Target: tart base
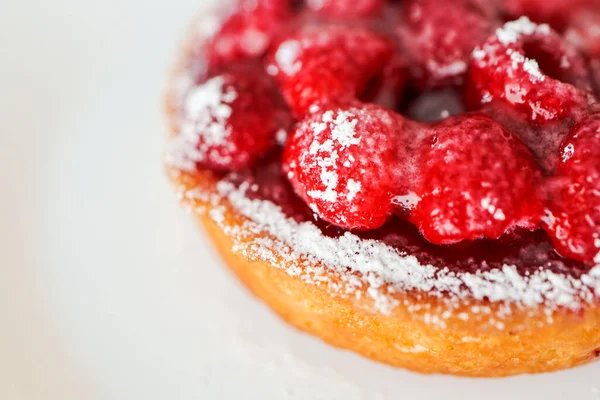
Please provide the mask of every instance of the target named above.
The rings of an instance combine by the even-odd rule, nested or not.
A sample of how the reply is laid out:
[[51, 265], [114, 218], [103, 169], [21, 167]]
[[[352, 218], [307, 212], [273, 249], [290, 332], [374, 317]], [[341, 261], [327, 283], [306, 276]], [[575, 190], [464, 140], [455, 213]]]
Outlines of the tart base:
[[[313, 261], [292, 259], [274, 246], [268, 249], [270, 256], [266, 258], [247, 251], [258, 238], [267, 243], [283, 244], [265, 232], [251, 232], [246, 229], [247, 218], [240, 213], [225, 199], [211, 196], [216, 193], [218, 180], [210, 171], [202, 170], [192, 173], [167, 165], [168, 176], [180, 194], [184, 205], [190, 209], [194, 217], [206, 230], [228, 266], [247, 287], [290, 324], [335, 346], [353, 351], [376, 361], [422, 373], [440, 373], [466, 376], [493, 377], [553, 371], [580, 365], [600, 357], [600, 305], [597, 301], [584, 304], [576, 311], [566, 308], [549, 309], [542, 304], [538, 307], [526, 307], [471, 298], [464, 299], [458, 304], [425, 293], [407, 292], [385, 293], [395, 304], [388, 314], [377, 310], [366, 286], [351, 295], [345, 295], [343, 290], [331, 290], [331, 286], [343, 288], [350, 273], [335, 273]], [[170, 83], [165, 94], [165, 110], [172, 137], [179, 130], [177, 112], [186, 85], [193, 81], [189, 71], [202, 69], [195, 64], [202, 58], [197, 54], [203, 39], [198, 36], [201, 15], [191, 27], [170, 77]], [[318, 269], [323, 275], [309, 282], [302, 278]]]
[[[195, 174], [171, 170], [171, 179], [182, 192], [184, 201], [207, 232], [230, 269], [255, 295], [267, 304], [283, 319], [297, 328], [320, 338], [331, 345], [353, 351], [376, 361], [422, 373], [436, 373], [483, 377], [495, 377], [560, 370], [586, 363], [600, 356], [600, 306], [591, 304], [577, 311], [558, 309], [550, 315], [542, 308], [513, 309], [506, 315], [506, 305], [471, 299], [449, 311], [444, 300], [413, 293], [392, 293], [397, 305], [388, 314], [374, 310], [366, 290], [363, 296], [342, 296], [323, 285], [306, 282], [299, 275], [293, 276], [273, 263], [232, 250], [240, 247], [239, 237], [228, 234], [222, 227], [244, 230], [246, 217], [237, 212], [226, 200], [214, 201], [202, 201], [185, 193], [192, 190], [213, 191], [217, 183], [211, 173], [206, 171]], [[279, 259], [276, 264], [293, 263], [272, 247], [272, 254]], [[244, 241], [250, 242], [259, 238], [255, 233], [244, 232]], [[497, 315], [501, 315], [501, 325], [488, 323]], [[334, 273], [326, 278], [333, 282], [340, 279]], [[211, 211], [217, 209], [219, 216], [216, 223]], [[295, 267], [303, 268], [299, 262]]]

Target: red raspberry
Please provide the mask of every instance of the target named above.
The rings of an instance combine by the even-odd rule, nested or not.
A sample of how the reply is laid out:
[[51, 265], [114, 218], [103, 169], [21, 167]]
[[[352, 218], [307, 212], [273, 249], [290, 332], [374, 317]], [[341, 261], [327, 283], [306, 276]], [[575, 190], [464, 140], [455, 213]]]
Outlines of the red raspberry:
[[513, 18], [517, 18], [521, 16], [526, 15], [536, 22], [541, 23], [549, 23], [556, 29], [560, 29], [564, 28], [569, 16], [577, 9], [588, 6], [592, 9], [594, 5], [598, 6], [597, 0], [503, 0], [505, 12]]
[[496, 15], [487, 8], [480, 6], [481, 1], [469, 0], [450, 1], [444, 0], [409, 0], [404, 3], [401, 21], [396, 31], [407, 55], [411, 63], [411, 74], [420, 88], [433, 88], [461, 84], [467, 71], [470, 55], [474, 48], [491, 34], [495, 26], [499, 23]]
[[505, 102], [521, 112], [532, 122], [541, 123], [573, 116], [586, 107], [591, 100], [589, 93], [590, 85], [585, 62], [574, 47], [567, 42], [546, 25], [537, 25], [524, 17], [506, 24], [481, 46], [477, 47], [473, 52], [473, 57], [466, 90], [466, 100], [472, 109], [493, 101]]
[[197, 163], [216, 170], [237, 170], [251, 165], [275, 146], [277, 135], [284, 133], [290, 126], [289, 114], [280, 98], [275, 84], [264, 72], [261, 66], [238, 66], [227, 69], [191, 89], [185, 98], [182, 115], [181, 131], [176, 140], [177, 149], [182, 153], [176, 157], [187, 163]]
[[548, 187], [549, 197], [546, 214], [543, 219], [544, 227], [549, 234], [557, 251], [563, 255], [580, 261], [600, 263], [600, 115], [596, 114], [585, 121], [575, 126], [563, 144], [561, 151], [561, 162], [558, 166], [556, 176], [549, 180]]
[[397, 183], [402, 181], [399, 164], [402, 157], [403, 147], [397, 137], [399, 133], [404, 127], [404, 120], [394, 113], [376, 105], [358, 104], [342, 107], [336, 107], [311, 114], [298, 124], [286, 146], [283, 159], [284, 168], [295, 190], [319, 217], [331, 223], [347, 229], [366, 230], [378, 228], [385, 223], [392, 213], [392, 199], [397, 188]]
[[[394, 60], [395, 50], [393, 43], [387, 38], [365, 28], [332, 25], [324, 26], [313, 26], [307, 25], [282, 39], [270, 54], [267, 71], [277, 77], [285, 98], [292, 109], [300, 116], [306, 114], [313, 105], [324, 105], [331, 102], [352, 100], [366, 93], [374, 97], [378, 93], [372, 93], [370, 84], [382, 78]], [[397, 69], [391, 68], [394, 73], [400, 74]]]
[[596, 98], [600, 98], [600, 10], [593, 8], [583, 9], [570, 15], [569, 20], [568, 27], [565, 32], [565, 38], [578, 48], [589, 60], [588, 64]]
[[250, 58], [260, 57], [266, 52], [272, 40], [284, 23], [291, 17], [292, 11], [288, 0], [239, 0], [235, 12], [225, 19], [209, 44], [207, 50], [210, 68], [219, 68], [227, 65], [232, 62]]
[[461, 241], [482, 238], [498, 238], [504, 233], [516, 227], [535, 228], [538, 224], [542, 208], [538, 200], [536, 190], [541, 174], [528, 148], [516, 137], [492, 119], [484, 115], [474, 114], [454, 117], [432, 127], [430, 145], [424, 149], [420, 166], [422, 181], [417, 193], [420, 198], [410, 218], [428, 240], [437, 244], [449, 244]]
[[565, 38], [586, 55], [591, 58], [600, 57], [600, 10], [596, 8], [584, 9], [570, 14], [567, 28], [564, 34]]
[[329, 16], [350, 18], [351, 17], [357, 17], [372, 16], [381, 12], [385, 3], [385, 0], [307, 0], [306, 3], [308, 8], [319, 12]]
[[600, 98], [600, 57], [590, 59], [589, 64], [590, 74], [593, 85], [594, 92], [597, 99]]
[[528, 116], [506, 103], [495, 102], [485, 106], [482, 110], [484, 112], [511, 132], [517, 134], [533, 153], [536, 161], [544, 173], [552, 173], [559, 161], [558, 155], [561, 144], [569, 133], [574, 121], [584, 117], [588, 113], [577, 114], [565, 119], [561, 120], [547, 122], [543, 124], [530, 123]]

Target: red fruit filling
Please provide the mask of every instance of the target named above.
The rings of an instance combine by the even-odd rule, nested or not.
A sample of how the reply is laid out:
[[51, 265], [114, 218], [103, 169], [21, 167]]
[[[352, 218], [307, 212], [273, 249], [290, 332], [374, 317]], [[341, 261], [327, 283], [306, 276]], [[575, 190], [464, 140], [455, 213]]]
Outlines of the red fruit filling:
[[[191, 89], [184, 100], [183, 119], [179, 138], [188, 145], [188, 160], [216, 170], [235, 170], [251, 166], [258, 159], [275, 147], [278, 135], [285, 135], [291, 122], [288, 112], [272, 79], [265, 74], [261, 66], [237, 66], [226, 69]], [[190, 146], [194, 151], [189, 151]]]
[[[198, 82], [187, 91], [179, 113], [181, 130], [176, 142], [185, 147], [184, 167], [205, 167], [220, 171], [238, 171], [226, 179], [253, 184], [248, 195], [277, 202], [287, 215], [302, 221], [311, 218], [326, 234], [337, 235], [353, 229], [362, 238], [380, 240], [427, 263], [461, 269], [500, 267], [505, 263], [572, 271], [600, 260], [600, 112], [590, 91], [594, 81], [600, 89], [600, 10], [581, 8], [587, 1], [486, 0], [408, 0], [386, 5], [384, 0], [305, 0], [305, 9], [295, 0], [239, 0], [237, 8], [217, 27], [205, 23], [196, 54], [204, 60], [190, 61], [189, 69]], [[564, 29], [564, 36], [524, 17], [496, 29], [504, 13], [527, 12], [537, 21], [549, 21]], [[482, 112], [464, 114], [465, 106]], [[284, 145], [283, 156], [277, 152], [277, 143]], [[572, 12], [565, 4], [577, 5]], [[299, 120], [293, 126], [291, 114]]]
[[536, 228], [542, 211], [541, 203], [536, 192], [541, 176], [530, 151], [521, 141], [492, 119], [484, 115], [465, 115], [452, 118], [433, 127], [419, 167], [423, 178], [417, 192], [420, 199], [409, 219], [419, 227], [425, 237], [433, 243], [446, 244], [481, 238], [496, 238], [517, 227]]
[[517, 20], [507, 23], [485, 42], [474, 50], [466, 92], [467, 103], [473, 108], [495, 101], [504, 102], [525, 115], [530, 122], [540, 123], [559, 120], [579, 114], [585, 109], [591, 100], [588, 92], [590, 85], [585, 62], [576, 49], [546, 25], [536, 25], [527, 18], [523, 17]]
[[471, 53], [476, 46], [485, 40], [499, 23], [497, 15], [480, 1], [471, 0], [448, 1], [444, 0], [410, 0], [403, 3], [400, 23], [397, 30], [397, 34], [410, 61], [410, 71], [415, 85], [419, 87], [430, 88], [461, 84], [466, 74]]
[[595, 115], [575, 126], [563, 144], [561, 151], [561, 161], [557, 169], [556, 175], [548, 183], [548, 195], [547, 210], [544, 219], [544, 227], [550, 236], [556, 249], [563, 255], [580, 261], [600, 263], [600, 115]]
[[283, 94], [292, 110], [299, 116], [308, 113], [312, 106], [323, 106], [330, 102], [348, 101], [364, 95], [372, 98], [378, 96], [378, 91], [373, 89], [373, 84], [384, 78], [394, 79], [392, 75], [401, 73], [394, 58], [396, 50], [392, 41], [384, 36], [367, 29], [333, 25], [307, 25], [285, 37], [275, 46], [269, 57], [268, 72], [277, 77]]

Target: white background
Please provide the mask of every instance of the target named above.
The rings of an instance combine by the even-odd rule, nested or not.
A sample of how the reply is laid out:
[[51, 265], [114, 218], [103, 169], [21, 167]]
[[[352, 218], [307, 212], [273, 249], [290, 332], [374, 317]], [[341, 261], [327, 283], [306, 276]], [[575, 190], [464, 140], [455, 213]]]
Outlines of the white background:
[[328, 346], [285, 325], [235, 281], [222, 266], [200, 231], [178, 206], [159, 164], [164, 127], [159, 98], [167, 69], [186, 25], [203, 0], [3, 1], [0, 7], [0, 228], [0, 399], [345, 399], [527, 399], [600, 399], [600, 364], [550, 375], [494, 380], [480, 380], [422, 376], [382, 366]]

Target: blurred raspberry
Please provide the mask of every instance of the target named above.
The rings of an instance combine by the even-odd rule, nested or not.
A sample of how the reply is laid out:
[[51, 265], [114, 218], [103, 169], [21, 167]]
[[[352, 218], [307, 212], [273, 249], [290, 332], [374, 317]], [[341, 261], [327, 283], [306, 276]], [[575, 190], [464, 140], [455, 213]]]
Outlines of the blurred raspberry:
[[471, 53], [475, 47], [486, 39], [499, 24], [499, 19], [493, 8], [481, 1], [469, 0], [448, 1], [444, 0], [408, 0], [403, 3], [402, 18], [398, 25], [396, 32], [409, 59], [411, 67], [410, 71], [417, 87], [422, 88], [434, 88], [461, 84], [466, 74]]
[[292, 9], [288, 0], [238, 0], [238, 5], [233, 13], [223, 20], [207, 47], [207, 55], [210, 68], [219, 68], [227, 65], [232, 62], [262, 56], [266, 51], [277, 33], [292, 16]]
[[183, 120], [179, 136], [175, 140], [176, 149], [175, 153], [180, 162], [191, 164], [197, 163], [216, 170], [238, 170], [249, 166], [276, 146], [277, 135], [284, 133], [290, 128], [291, 119], [272, 79], [266, 75], [260, 65], [245, 66], [237, 65], [226, 69], [191, 89], [184, 101], [182, 116]]

